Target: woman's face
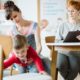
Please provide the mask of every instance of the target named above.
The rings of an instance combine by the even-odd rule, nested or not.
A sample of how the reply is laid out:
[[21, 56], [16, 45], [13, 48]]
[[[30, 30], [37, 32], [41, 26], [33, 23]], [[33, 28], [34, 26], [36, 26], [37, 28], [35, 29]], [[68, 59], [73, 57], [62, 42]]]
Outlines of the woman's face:
[[76, 10], [73, 6], [69, 6], [68, 9], [68, 16], [69, 20], [73, 20], [74, 21], [78, 20], [80, 13], [80, 11]]
[[15, 22], [15, 23], [19, 23], [21, 20], [22, 19], [21, 12], [13, 11], [11, 16], [11, 20]]

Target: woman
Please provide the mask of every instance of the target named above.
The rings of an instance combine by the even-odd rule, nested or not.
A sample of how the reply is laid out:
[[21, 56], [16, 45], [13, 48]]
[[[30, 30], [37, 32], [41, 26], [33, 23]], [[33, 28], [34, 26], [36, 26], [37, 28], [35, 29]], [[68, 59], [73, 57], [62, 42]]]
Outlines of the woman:
[[[6, 13], [6, 18], [7, 20], [11, 20], [16, 24], [13, 28], [10, 34], [12, 34], [12, 36], [14, 36], [18, 34], [26, 36], [28, 40], [28, 43], [35, 49], [38, 54], [39, 54], [41, 50], [41, 46], [40, 33], [40, 28], [36, 25], [38, 24], [32, 21], [30, 21], [23, 19], [21, 12], [21, 10], [15, 5], [13, 1], [8, 1], [4, 4], [4, 8]], [[43, 57], [43, 63], [46, 68], [46, 64], [48, 68], [49, 67], [49, 70], [45, 70], [50, 74], [50, 63], [48, 63], [50, 61], [46, 61]], [[49, 64], [49, 66], [47, 65]]]
[[[23, 35], [27, 37], [28, 37], [28, 41], [31, 46], [35, 49], [36, 49], [37, 53], [40, 53], [41, 49], [40, 36], [40, 28], [36, 25], [38, 24], [32, 21], [30, 21], [23, 19], [21, 11], [14, 3], [13, 1], [8, 1], [4, 4], [4, 8], [6, 13], [6, 19], [8, 20], [12, 20], [15, 24], [16, 22], [16, 24], [13, 28], [11, 32], [11, 33], [13, 36], [19, 34]], [[36, 41], [36, 46], [35, 44]]]
[[[76, 77], [79, 71], [80, 61], [80, 52], [78, 51], [73, 51], [75, 52], [70, 51], [62, 52], [63, 51], [58, 51], [58, 55], [57, 58], [58, 56], [57, 61], [57, 67], [59, 71], [65, 80], [74, 80]], [[66, 36], [69, 31], [75, 31], [80, 30], [80, 2], [76, 1], [69, 0], [67, 4], [68, 16], [68, 21], [62, 24], [61, 25], [57, 31], [56, 38], [56, 42], [63, 42], [63, 40], [64, 40]], [[78, 38], [79, 38], [79, 36], [75, 37]]]

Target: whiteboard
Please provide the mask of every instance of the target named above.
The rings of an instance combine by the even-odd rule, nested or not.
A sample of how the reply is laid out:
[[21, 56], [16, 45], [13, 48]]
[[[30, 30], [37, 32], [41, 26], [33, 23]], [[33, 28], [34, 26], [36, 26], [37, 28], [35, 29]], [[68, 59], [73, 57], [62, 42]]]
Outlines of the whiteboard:
[[53, 32], [54, 34], [57, 28], [56, 26], [58, 26], [61, 22], [66, 21], [66, 0], [40, 0], [40, 15], [41, 21], [43, 19], [47, 19], [49, 21], [49, 25], [50, 29], [48, 30], [52, 30], [53, 28]]

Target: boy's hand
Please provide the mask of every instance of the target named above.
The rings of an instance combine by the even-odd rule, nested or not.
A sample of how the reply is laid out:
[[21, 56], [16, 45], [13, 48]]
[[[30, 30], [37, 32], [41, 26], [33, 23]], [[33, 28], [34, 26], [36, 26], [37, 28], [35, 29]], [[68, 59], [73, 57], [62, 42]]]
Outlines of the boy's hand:
[[48, 73], [44, 71], [41, 71], [40, 74], [48, 75]]

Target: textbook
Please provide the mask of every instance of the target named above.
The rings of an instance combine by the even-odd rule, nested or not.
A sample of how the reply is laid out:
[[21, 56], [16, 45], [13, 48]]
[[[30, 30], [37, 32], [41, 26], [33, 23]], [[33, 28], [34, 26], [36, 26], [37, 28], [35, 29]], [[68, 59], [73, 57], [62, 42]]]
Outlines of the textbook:
[[76, 31], [69, 31], [66, 37], [63, 42], [80, 42], [80, 39], [79, 41], [76, 37], [80, 35], [80, 31], [78, 30]]

